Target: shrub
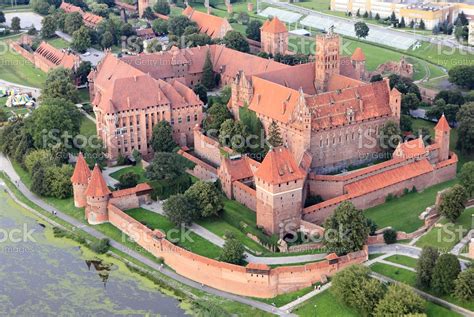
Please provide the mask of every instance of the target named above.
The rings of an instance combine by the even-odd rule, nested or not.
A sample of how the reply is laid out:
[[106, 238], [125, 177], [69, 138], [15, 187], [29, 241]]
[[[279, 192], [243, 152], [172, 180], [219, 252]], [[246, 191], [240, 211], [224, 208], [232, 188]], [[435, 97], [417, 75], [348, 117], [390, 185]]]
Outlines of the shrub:
[[90, 249], [99, 254], [103, 254], [107, 253], [110, 248], [110, 241], [108, 238], [104, 238], [93, 242], [89, 244]]
[[394, 195], [390, 193], [390, 194], [387, 195], [385, 201], [385, 202], [389, 202], [395, 199], [397, 197], [395, 196]]
[[393, 229], [386, 229], [383, 234], [384, 242], [387, 244], [391, 244], [396, 243], [397, 239], [397, 232]]

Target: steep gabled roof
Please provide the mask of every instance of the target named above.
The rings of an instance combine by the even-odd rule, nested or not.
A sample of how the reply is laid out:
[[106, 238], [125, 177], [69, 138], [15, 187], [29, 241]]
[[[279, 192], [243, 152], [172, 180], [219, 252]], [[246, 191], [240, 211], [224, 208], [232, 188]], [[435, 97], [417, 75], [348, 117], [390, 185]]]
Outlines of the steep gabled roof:
[[91, 172], [86, 162], [82, 153], [83, 152], [80, 152], [77, 160], [73, 174], [71, 178], [71, 182], [74, 184], [80, 184], [87, 185], [91, 176]]
[[68, 52], [64, 50], [60, 50], [54, 47], [48, 43], [43, 41], [36, 49], [35, 54], [40, 56], [45, 59], [46, 59], [49, 64], [58, 66], [62, 66], [65, 68], [71, 69], [75, 66], [79, 64], [80, 60], [78, 56], [72, 53]]
[[426, 154], [427, 150], [424, 144], [424, 142], [421, 136], [419, 138], [401, 143], [399, 144], [398, 145], [393, 154], [394, 157], [399, 157], [405, 159], [420, 157]]
[[261, 31], [269, 33], [284, 33], [288, 32], [288, 31], [284, 23], [279, 20], [276, 16], [271, 20], [266, 20], [261, 28]]
[[366, 59], [365, 55], [363, 51], [360, 47], [357, 47], [352, 55], [351, 59], [354, 61], [365, 61]]
[[304, 170], [299, 167], [288, 148], [284, 147], [278, 147], [270, 150], [265, 157], [262, 163], [255, 173], [256, 177], [261, 179], [270, 184], [279, 184], [306, 178], [306, 174]]
[[197, 24], [199, 29], [201, 33], [205, 33], [212, 38], [219, 38], [223, 36], [221, 33], [222, 30], [231, 30], [232, 28], [227, 20], [227, 19], [201, 12], [194, 9], [190, 6], [188, 6], [183, 10], [182, 14], [186, 16]]
[[100, 169], [97, 164], [96, 164], [93, 170], [90, 182], [85, 192], [85, 195], [91, 197], [100, 197], [107, 196], [111, 194], [111, 192], [107, 186]]
[[450, 129], [451, 129], [447, 120], [444, 114], [445, 113], [443, 113], [436, 126], [435, 125], [435, 130], [438, 131], [450, 131]]
[[253, 174], [248, 161], [245, 157], [241, 157], [243, 158], [232, 160], [228, 158], [224, 158], [222, 164], [222, 168], [225, 168], [230, 175], [231, 177], [231, 181], [239, 180], [253, 177]]

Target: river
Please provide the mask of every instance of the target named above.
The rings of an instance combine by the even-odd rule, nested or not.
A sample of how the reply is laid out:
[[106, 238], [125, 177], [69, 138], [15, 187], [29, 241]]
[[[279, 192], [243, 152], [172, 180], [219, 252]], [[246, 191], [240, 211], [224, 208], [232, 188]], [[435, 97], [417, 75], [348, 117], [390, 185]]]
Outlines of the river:
[[26, 210], [14, 202], [0, 185], [0, 316], [160, 316], [185, 316], [184, 310], [178, 307], [179, 303], [176, 299], [162, 294], [152, 282], [132, 272], [121, 262], [108, 256], [98, 256], [87, 249], [70, 240], [54, 238], [51, 227], [36, 219]]

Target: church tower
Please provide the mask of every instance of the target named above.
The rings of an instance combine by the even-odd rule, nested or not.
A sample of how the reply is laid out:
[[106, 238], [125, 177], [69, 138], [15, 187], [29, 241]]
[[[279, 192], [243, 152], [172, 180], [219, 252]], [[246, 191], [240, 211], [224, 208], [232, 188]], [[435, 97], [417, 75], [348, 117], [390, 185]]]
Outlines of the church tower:
[[333, 75], [340, 73], [340, 36], [334, 32], [332, 27], [327, 34], [317, 35], [316, 38], [315, 72], [315, 83], [314, 83], [317, 93], [327, 91], [329, 78]]
[[85, 216], [89, 224], [100, 224], [108, 221], [108, 211], [107, 207], [111, 192], [107, 186], [100, 169], [97, 164], [96, 164], [93, 170], [91, 178], [89, 184], [85, 193], [87, 201], [87, 205], [85, 211]]
[[304, 183], [306, 175], [305, 171], [299, 167], [288, 148], [284, 147], [278, 147], [270, 150], [261, 164], [255, 174], [255, 180], [257, 200], [257, 226], [262, 227], [269, 234], [276, 234], [282, 238], [286, 233], [299, 229], [302, 215], [303, 191]]
[[82, 208], [86, 206], [86, 197], [85, 192], [88, 186], [91, 175], [91, 173], [84, 158], [82, 153], [79, 154], [71, 180], [73, 188], [74, 198], [74, 203], [75, 207]]
[[449, 159], [450, 132], [449, 124], [445, 117], [445, 115], [443, 114], [435, 127], [435, 143], [440, 145], [438, 157], [439, 162]]

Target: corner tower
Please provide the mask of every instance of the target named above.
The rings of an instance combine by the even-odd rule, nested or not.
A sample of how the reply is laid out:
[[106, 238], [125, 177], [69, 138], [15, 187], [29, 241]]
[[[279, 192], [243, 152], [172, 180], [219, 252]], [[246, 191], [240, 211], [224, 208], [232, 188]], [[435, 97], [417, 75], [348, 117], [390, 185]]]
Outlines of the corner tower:
[[319, 35], [316, 36], [316, 44], [315, 67], [315, 82], [314, 84], [317, 92], [323, 92], [327, 90], [329, 78], [333, 75], [340, 73], [340, 36], [333, 32], [332, 27], [327, 34]]
[[85, 193], [87, 201], [87, 205], [85, 211], [85, 216], [87, 220], [90, 224], [100, 224], [108, 221], [108, 212], [107, 207], [109, 199], [111, 192], [108, 188], [106, 183], [103, 177], [100, 169], [97, 164], [96, 164], [93, 170], [89, 184]]
[[363, 80], [365, 76], [366, 67], [365, 69], [366, 58], [365, 55], [363, 51], [360, 47], [357, 47], [351, 57], [351, 62], [356, 74], [358, 80]]
[[450, 129], [449, 124], [444, 114], [443, 114], [435, 127], [435, 141], [440, 147], [438, 157], [439, 161], [446, 161], [449, 157], [450, 133]]
[[73, 186], [74, 202], [75, 207], [81, 208], [85, 207], [87, 203], [86, 198], [85, 192], [88, 186], [91, 175], [91, 173], [84, 158], [82, 153], [79, 154], [71, 180], [72, 186]]
[[306, 174], [304, 170], [298, 166], [290, 151], [284, 147], [278, 147], [270, 150], [255, 174], [255, 178], [257, 201], [257, 225], [264, 228], [265, 232], [269, 234], [276, 234], [282, 237], [288, 232], [296, 230], [300, 228], [303, 194], [303, 190]]
[[285, 55], [288, 50], [288, 31], [284, 23], [280, 21], [276, 16], [271, 20], [266, 20], [260, 30], [261, 34], [261, 51], [274, 55], [279, 54]]

